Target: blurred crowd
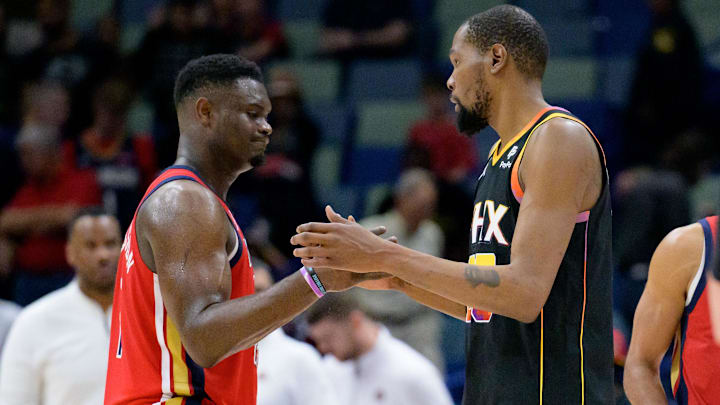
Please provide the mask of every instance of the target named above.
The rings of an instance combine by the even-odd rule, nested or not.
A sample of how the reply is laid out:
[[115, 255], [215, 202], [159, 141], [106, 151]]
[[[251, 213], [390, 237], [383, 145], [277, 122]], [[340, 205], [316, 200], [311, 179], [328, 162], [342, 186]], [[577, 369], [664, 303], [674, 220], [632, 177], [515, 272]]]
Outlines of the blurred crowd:
[[[318, 152], [331, 136], [322, 113], [335, 114], [327, 104], [309, 106], [304, 93], [309, 89], [299, 73], [279, 62], [293, 59], [304, 44], [291, 41], [285, 33], [282, 0], [227, 0], [107, 1], [107, 13], [82, 24], [76, 22], [79, 1], [37, 0], [0, 4], [0, 170], [4, 175], [0, 194], [0, 299], [0, 343], [19, 309], [68, 284], [79, 274], [67, 258], [68, 226], [89, 207], [100, 207], [117, 220], [122, 235], [133, 216], [139, 200], [152, 179], [175, 159], [178, 130], [172, 95], [175, 75], [188, 60], [216, 52], [240, 54], [262, 65], [273, 108], [270, 118], [273, 129], [266, 164], [242, 176], [230, 191], [228, 202], [246, 233], [254, 259], [266, 264], [270, 278], [280, 279], [300, 267], [288, 242], [298, 223], [321, 219], [327, 193], [317, 178]], [[627, 106], [605, 117], [599, 137], [608, 144], [613, 185], [617, 362], [621, 366], [635, 306], [645, 284], [651, 253], [669, 231], [715, 211], [720, 195], [716, 128], [712, 120], [719, 109], [705, 89], [717, 88], [720, 76], [705, 60], [703, 50], [679, 0], [652, 0], [645, 2], [648, 28], [638, 43], [634, 74], [626, 84], [630, 94]], [[402, 149], [396, 156], [398, 170], [383, 176], [385, 187], [357, 212], [350, 212], [368, 226], [385, 225], [400, 243], [421, 251], [459, 261], [466, 260], [470, 211], [474, 182], [484, 164], [493, 133], [483, 133], [480, 142], [458, 134], [445, 85], [449, 63], [436, 60], [439, 39], [430, 17], [440, 1], [327, 0], [322, 3], [316, 47], [308, 53], [312, 60], [336, 60], [342, 69], [338, 104], [352, 104], [347, 83], [355, 61], [413, 60], [423, 73], [416, 92], [424, 110], [402, 135]], [[427, 358], [446, 378], [455, 397], [463, 390], [451, 381], [458, 366], [448, 353], [448, 331], [462, 331], [458, 325], [398, 294], [374, 294], [372, 299], [359, 293], [364, 315], [352, 315], [355, 303], [337, 303], [348, 308], [342, 321], [357, 329], [361, 347], [369, 336], [391, 346], [390, 335], [400, 339]], [[143, 35], [136, 41], [126, 44], [130, 25], [123, 24], [122, 11], [134, 6], [147, 12]], [[312, 325], [302, 320], [285, 328], [290, 335], [315, 342]], [[352, 156], [352, 141], [332, 145], [343, 156]], [[325, 318], [315, 313], [314, 327], [317, 331]], [[338, 129], [351, 132], [351, 124]], [[372, 392], [367, 396], [392, 394]], [[457, 211], [464, 204], [469, 211]]]

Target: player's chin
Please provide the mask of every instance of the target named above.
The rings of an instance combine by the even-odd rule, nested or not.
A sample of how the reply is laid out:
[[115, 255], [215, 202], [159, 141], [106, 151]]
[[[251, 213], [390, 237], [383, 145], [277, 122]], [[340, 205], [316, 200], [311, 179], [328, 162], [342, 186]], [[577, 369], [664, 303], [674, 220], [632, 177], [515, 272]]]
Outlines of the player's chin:
[[251, 158], [249, 162], [252, 167], [258, 167], [263, 165], [266, 161], [266, 157], [264, 153], [263, 151], [263, 153], [256, 155], [252, 157]]

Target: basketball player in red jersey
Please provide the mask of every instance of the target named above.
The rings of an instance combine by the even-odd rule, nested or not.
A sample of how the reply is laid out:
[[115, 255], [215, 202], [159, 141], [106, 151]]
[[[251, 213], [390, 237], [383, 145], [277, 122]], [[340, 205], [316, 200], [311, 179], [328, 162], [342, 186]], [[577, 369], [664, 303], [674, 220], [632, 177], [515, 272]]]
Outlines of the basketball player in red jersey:
[[[716, 344], [720, 346], [720, 260], [716, 257], [709, 270], [706, 276], [707, 278], [708, 297], [710, 309], [711, 322], [713, 331], [713, 336]], [[718, 251], [718, 245], [715, 246], [716, 254]]]
[[715, 404], [720, 396], [720, 348], [713, 343], [706, 289], [706, 271], [712, 263], [717, 236], [718, 217], [710, 217], [701, 220], [697, 223], [676, 229], [666, 236], [654, 253], [650, 265], [648, 281], [635, 313], [631, 343], [625, 367], [624, 384], [627, 396], [633, 404], [657, 404], [668, 403], [659, 378], [660, 363], [674, 337], [673, 358], [671, 372], [671, 386], [678, 405]]
[[611, 292], [611, 218], [608, 180], [603, 151], [587, 126], [566, 110], [549, 105], [543, 98], [542, 80], [548, 55], [547, 38], [537, 21], [523, 9], [503, 4], [469, 18], [456, 32], [449, 55], [454, 70], [447, 83], [457, 110], [459, 130], [470, 135], [489, 125], [500, 135], [476, 187], [474, 207], [464, 207], [472, 217], [468, 263], [452, 262], [389, 243], [344, 219], [327, 207], [332, 223], [301, 224], [291, 242], [300, 246], [294, 252], [307, 265], [329, 266], [357, 272], [382, 271], [397, 277], [385, 287], [400, 290], [422, 303], [468, 322], [466, 352], [467, 364], [463, 404], [611, 404], [613, 396], [613, 370]]
[[326, 291], [343, 290], [364, 279], [347, 272], [317, 268], [315, 279], [311, 279], [306, 268], [261, 293], [254, 294], [252, 265], [245, 239], [224, 200], [228, 190], [238, 175], [261, 163], [271, 132], [267, 119], [271, 107], [259, 68], [254, 63], [233, 55], [213, 55], [190, 61], [177, 76], [174, 93], [180, 131], [177, 161], [150, 185], [125, 236], [116, 281], [105, 397], [105, 404], [229, 404], [252, 405], [256, 404], [256, 342], [300, 313]]

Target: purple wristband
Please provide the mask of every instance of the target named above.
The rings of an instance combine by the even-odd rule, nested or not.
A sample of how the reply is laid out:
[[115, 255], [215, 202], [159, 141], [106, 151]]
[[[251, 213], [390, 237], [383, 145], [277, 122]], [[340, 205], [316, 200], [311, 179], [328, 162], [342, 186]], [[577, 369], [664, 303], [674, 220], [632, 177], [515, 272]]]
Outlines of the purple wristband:
[[325, 293], [323, 293], [312, 279], [306, 268], [304, 266], [300, 268], [300, 271], [305, 280], [312, 290], [317, 296], [319, 298], [323, 297]]

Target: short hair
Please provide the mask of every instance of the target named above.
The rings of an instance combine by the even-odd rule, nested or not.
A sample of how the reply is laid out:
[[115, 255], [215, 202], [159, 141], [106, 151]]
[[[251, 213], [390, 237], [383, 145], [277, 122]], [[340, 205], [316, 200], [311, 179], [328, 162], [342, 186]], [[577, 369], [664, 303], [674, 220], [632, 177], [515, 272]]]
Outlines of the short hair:
[[94, 218], [107, 216], [117, 220], [117, 218], [106, 210], [101, 206], [90, 206], [81, 209], [69, 222], [66, 229], [67, 233], [67, 239], [69, 240], [75, 227], [79, 220], [83, 218], [88, 217]]
[[542, 79], [548, 59], [548, 42], [545, 32], [533, 16], [521, 8], [510, 5], [500, 5], [473, 16], [466, 22], [468, 27], [466, 40], [474, 45], [480, 52], [486, 52], [493, 44], [502, 44], [513, 58], [519, 71], [530, 78]]
[[340, 321], [348, 319], [351, 313], [357, 310], [364, 312], [360, 301], [356, 294], [351, 291], [327, 293], [322, 299], [318, 301], [307, 310], [306, 317], [308, 324], [313, 325], [325, 319], [331, 319]]
[[176, 79], [174, 89], [174, 102], [177, 107], [186, 97], [192, 94], [197, 90], [203, 88], [225, 86], [232, 84], [236, 79], [249, 78], [260, 82], [264, 81], [259, 67], [253, 62], [237, 55], [227, 54], [216, 54], [205, 56], [191, 60], [181, 69]]

